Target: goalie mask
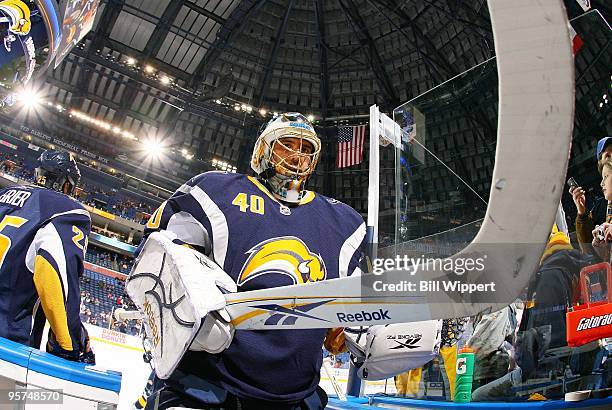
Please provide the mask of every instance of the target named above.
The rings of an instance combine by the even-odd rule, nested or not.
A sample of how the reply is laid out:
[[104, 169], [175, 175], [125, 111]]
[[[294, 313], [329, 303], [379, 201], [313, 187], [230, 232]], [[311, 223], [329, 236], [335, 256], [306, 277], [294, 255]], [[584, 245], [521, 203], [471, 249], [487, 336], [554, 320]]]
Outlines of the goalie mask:
[[260, 178], [264, 179], [272, 192], [281, 201], [289, 203], [298, 203], [302, 198], [305, 192], [304, 187], [307, 180], [313, 172], [319, 159], [321, 148], [321, 143], [311, 123], [300, 113], [285, 113], [274, 117], [265, 127], [256, 141], [251, 160], [251, 167]]
[[72, 155], [67, 152], [61, 151], [44, 151], [38, 159], [38, 164], [35, 173], [36, 182], [38, 185], [58, 191], [68, 195], [72, 194], [80, 179], [80, 173], [77, 164]]

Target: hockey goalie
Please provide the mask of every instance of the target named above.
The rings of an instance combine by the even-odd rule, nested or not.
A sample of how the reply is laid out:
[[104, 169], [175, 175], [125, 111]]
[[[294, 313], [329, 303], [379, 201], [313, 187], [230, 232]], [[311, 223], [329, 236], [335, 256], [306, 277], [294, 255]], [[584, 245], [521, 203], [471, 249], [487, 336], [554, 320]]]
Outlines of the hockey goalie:
[[327, 401], [325, 393], [318, 387], [322, 362], [321, 344], [326, 340], [326, 347], [333, 352], [344, 348], [342, 329], [320, 329], [257, 331], [234, 330], [225, 308], [224, 292], [239, 292], [320, 281], [360, 273], [365, 233], [365, 225], [360, 214], [345, 204], [304, 188], [320, 157], [321, 143], [309, 121], [302, 114], [286, 113], [277, 116], [266, 125], [257, 140], [250, 164], [257, 177], [221, 172], [209, 172], [196, 176], [182, 186], [153, 214], [146, 227], [146, 235], [127, 287], [128, 293], [143, 313], [155, 371], [152, 394], [140, 403], [148, 409], [163, 409], [175, 406], [204, 408], [281, 409], [323, 409]]

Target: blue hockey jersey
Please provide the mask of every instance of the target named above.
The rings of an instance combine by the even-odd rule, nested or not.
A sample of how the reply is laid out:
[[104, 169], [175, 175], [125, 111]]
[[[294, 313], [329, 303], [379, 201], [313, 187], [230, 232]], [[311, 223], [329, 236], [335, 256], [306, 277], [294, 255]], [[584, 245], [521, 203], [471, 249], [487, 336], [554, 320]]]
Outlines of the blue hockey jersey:
[[25, 344], [30, 344], [33, 314], [42, 307], [60, 346], [69, 351], [77, 348], [81, 330], [81, 324], [79, 316], [80, 300], [79, 278], [83, 272], [83, 260], [91, 225], [89, 213], [74, 199], [53, 190], [29, 186], [15, 186], [0, 190], [0, 336]]
[[[239, 291], [245, 291], [318, 281], [346, 276], [358, 271], [366, 229], [362, 217], [350, 207], [338, 201], [309, 191], [299, 205], [288, 207], [278, 202], [268, 190], [256, 178], [220, 172], [208, 172], [193, 178], [185, 184], [151, 216], [146, 228], [147, 232], [164, 229], [174, 232], [180, 240], [192, 245], [211, 256], [237, 283]], [[308, 330], [237, 331], [229, 348], [220, 354], [188, 351], [178, 369], [221, 386], [238, 397], [288, 403], [300, 401], [314, 391], [318, 385], [322, 358], [322, 345], [327, 329]]]

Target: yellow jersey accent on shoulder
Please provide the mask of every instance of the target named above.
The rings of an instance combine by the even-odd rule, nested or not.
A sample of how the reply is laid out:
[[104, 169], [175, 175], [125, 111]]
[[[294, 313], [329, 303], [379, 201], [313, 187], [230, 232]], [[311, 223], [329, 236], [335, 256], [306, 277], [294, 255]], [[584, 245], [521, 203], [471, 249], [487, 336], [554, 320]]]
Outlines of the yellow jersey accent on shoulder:
[[321, 256], [310, 251], [304, 242], [298, 238], [289, 236], [268, 239], [251, 248], [247, 253], [251, 254], [240, 271], [237, 283], [240, 286], [257, 277], [268, 274], [279, 274], [288, 276], [292, 279], [294, 284], [298, 284], [321, 281], [326, 279], [327, 273]]
[[251, 176], [247, 176], [248, 180], [251, 182], [260, 190], [271, 199], [275, 201], [277, 201], [277, 199], [270, 193], [268, 189], [255, 178]]
[[164, 201], [159, 207], [151, 216], [148, 221], [146, 225], [147, 228], [152, 229], [154, 230], [159, 228], [160, 226], [161, 221], [163, 213], [163, 211], [168, 201]]
[[299, 203], [301, 205], [307, 204], [308, 203], [315, 199], [316, 195], [313, 191], [306, 191], [306, 193], [305, 195]]
[[[279, 202], [278, 199], [271, 194], [268, 189], [255, 178], [251, 176], [247, 176], [248, 180], [253, 183], [256, 187], [274, 201]], [[315, 192], [310, 191], [306, 191], [305, 195], [299, 203], [299, 205], [303, 205], [308, 203], [312, 201], [316, 196]]]

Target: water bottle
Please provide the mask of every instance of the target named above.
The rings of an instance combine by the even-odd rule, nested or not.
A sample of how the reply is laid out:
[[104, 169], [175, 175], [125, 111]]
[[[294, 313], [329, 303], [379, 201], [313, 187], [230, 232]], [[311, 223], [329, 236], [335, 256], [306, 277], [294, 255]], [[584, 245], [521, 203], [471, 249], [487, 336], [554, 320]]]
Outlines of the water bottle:
[[466, 346], [458, 351], [456, 363], [456, 384], [454, 398], [454, 402], [459, 403], [467, 403], [471, 401], [472, 388], [474, 368], [474, 352], [471, 348]]

